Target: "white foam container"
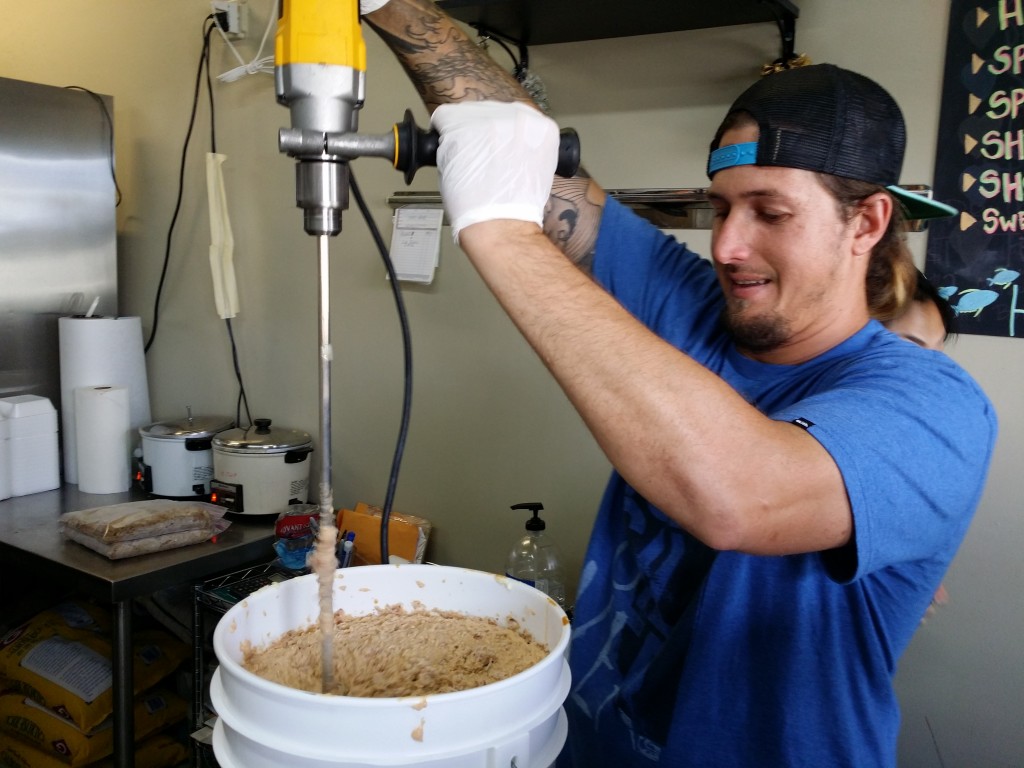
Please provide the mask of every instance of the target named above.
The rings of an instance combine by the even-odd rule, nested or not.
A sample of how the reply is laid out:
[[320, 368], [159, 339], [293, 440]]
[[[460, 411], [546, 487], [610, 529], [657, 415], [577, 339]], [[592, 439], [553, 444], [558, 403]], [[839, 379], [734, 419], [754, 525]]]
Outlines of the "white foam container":
[[48, 398], [34, 395], [18, 395], [0, 399], [0, 413], [7, 421], [10, 496], [22, 496], [55, 489], [60, 486], [59, 442], [56, 410]]
[[12, 497], [11, 484], [11, 468], [9, 438], [9, 426], [5, 416], [0, 411], [0, 500], [6, 499]]
[[367, 698], [317, 694], [290, 688], [259, 677], [241, 667], [244, 643], [266, 647], [286, 631], [316, 626], [319, 614], [316, 576], [309, 575], [267, 586], [232, 607], [217, 623], [213, 644], [219, 663], [209, 691], [219, 718], [214, 733], [214, 753], [223, 768], [304, 768], [392, 766], [429, 766], [433, 768], [491, 768], [514, 765], [520, 768], [545, 768], [553, 764], [568, 734], [562, 705], [568, 693], [570, 678], [566, 660], [570, 631], [566, 613], [544, 593], [517, 581], [490, 573], [444, 566], [405, 564], [338, 569], [334, 581], [334, 609], [361, 616], [395, 604], [409, 610], [426, 607], [492, 618], [504, 625], [510, 617], [550, 650], [542, 661], [508, 679], [464, 691], [415, 697]]

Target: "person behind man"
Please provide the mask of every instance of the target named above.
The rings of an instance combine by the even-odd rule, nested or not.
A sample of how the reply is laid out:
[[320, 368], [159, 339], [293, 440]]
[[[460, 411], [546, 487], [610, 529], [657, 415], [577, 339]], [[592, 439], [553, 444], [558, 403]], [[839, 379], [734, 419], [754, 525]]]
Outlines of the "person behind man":
[[899, 716], [891, 680], [897, 663], [962, 539], [981, 495], [996, 433], [995, 413], [983, 392], [953, 361], [903, 342], [870, 317], [897, 314], [912, 294], [915, 271], [899, 230], [903, 205], [916, 217], [949, 214], [951, 209], [896, 189], [905, 141], [903, 119], [891, 97], [873, 81], [834, 66], [816, 65], [774, 74], [756, 83], [736, 100], [711, 143], [709, 194], [716, 213], [708, 262], [615, 202], [589, 178], [553, 179], [558, 127], [530, 105], [526, 93], [429, 0], [364, 0], [364, 17], [394, 51], [419, 89], [440, 134], [438, 157], [441, 191], [454, 237], [497, 299], [562, 387], [614, 467], [588, 546], [573, 621], [568, 743], [559, 761], [578, 766], [894, 766]]
[[947, 341], [956, 331], [956, 314], [948, 302], [940, 296], [939, 292], [923, 273], [918, 271], [913, 299], [899, 316], [885, 321], [884, 325], [899, 336], [927, 349], [942, 351]]

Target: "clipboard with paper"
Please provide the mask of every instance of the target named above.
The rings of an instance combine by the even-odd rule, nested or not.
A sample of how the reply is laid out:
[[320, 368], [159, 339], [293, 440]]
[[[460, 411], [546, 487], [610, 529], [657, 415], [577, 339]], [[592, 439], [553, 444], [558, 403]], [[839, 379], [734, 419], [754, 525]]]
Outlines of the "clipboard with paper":
[[393, 229], [390, 254], [397, 277], [401, 281], [429, 284], [433, 282], [434, 272], [439, 264], [440, 235], [444, 214], [443, 209], [408, 206], [396, 210], [393, 220]]

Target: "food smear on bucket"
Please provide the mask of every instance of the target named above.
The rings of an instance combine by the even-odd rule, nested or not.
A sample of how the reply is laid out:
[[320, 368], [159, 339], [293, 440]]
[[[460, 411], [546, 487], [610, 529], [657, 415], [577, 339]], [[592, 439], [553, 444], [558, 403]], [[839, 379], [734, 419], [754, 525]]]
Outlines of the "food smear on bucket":
[[[549, 652], [510, 616], [504, 626], [489, 618], [448, 611], [425, 609], [407, 610], [400, 605], [390, 605], [367, 615], [353, 616], [337, 611], [333, 635], [333, 686], [329, 693], [357, 697], [407, 697], [462, 691], [512, 677], [543, 660]], [[322, 693], [321, 655], [319, 626], [289, 631], [270, 644], [258, 648], [244, 641], [242, 667], [259, 676], [288, 687], [315, 693]]]

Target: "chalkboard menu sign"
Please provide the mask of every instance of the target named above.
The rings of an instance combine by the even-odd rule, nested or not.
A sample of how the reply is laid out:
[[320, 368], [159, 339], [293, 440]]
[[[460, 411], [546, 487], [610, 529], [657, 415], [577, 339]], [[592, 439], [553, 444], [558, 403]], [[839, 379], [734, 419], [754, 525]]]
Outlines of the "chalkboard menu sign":
[[960, 216], [930, 223], [925, 273], [957, 312], [958, 333], [1000, 336], [1024, 336], [1024, 297], [1020, 290], [1024, 268], [1024, 40], [1024, 0], [952, 0], [937, 147], [934, 196], [960, 209]]

